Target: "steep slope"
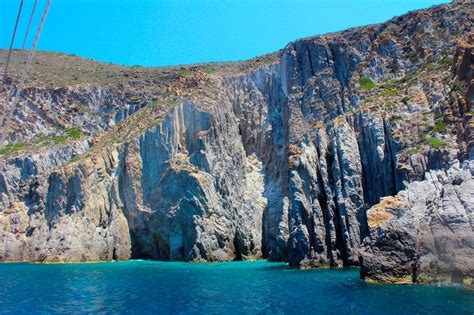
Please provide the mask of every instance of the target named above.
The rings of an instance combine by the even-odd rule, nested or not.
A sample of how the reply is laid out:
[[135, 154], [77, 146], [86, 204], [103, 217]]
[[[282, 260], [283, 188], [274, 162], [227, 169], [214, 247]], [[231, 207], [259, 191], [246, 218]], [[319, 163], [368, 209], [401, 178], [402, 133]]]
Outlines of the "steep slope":
[[[362, 260], [364, 277], [378, 280], [377, 275], [388, 274], [385, 254], [404, 250], [396, 246], [381, 248], [389, 243], [371, 215], [382, 197], [395, 195], [405, 188], [409, 196], [414, 181], [424, 180], [426, 172], [451, 166], [473, 158], [472, 79], [472, 4], [459, 2], [407, 14], [386, 23], [295, 41], [276, 53], [244, 62], [163, 68], [124, 67], [99, 63], [61, 54], [41, 53], [33, 68], [33, 74], [24, 91], [9, 134], [12, 144], [1, 149], [0, 174], [0, 260], [85, 261], [139, 258], [170, 260], [224, 260], [266, 258], [272, 260], [287, 260], [291, 265], [305, 267], [358, 265]], [[463, 173], [461, 210], [464, 251], [457, 252], [468, 256], [473, 247], [473, 191], [469, 191], [474, 169]], [[15, 72], [0, 92], [3, 107], [18, 79]], [[469, 263], [453, 281], [473, 276], [473, 260], [465, 260]], [[418, 213], [417, 202], [413, 201], [398, 212]], [[407, 261], [404, 277], [413, 270], [413, 255]], [[394, 218], [393, 229], [408, 228]], [[437, 257], [426, 255], [424, 265]], [[22, 52], [16, 52], [15, 60], [20, 61]], [[446, 203], [443, 209], [458, 206]], [[428, 181], [436, 183], [429, 174]], [[437, 274], [433, 268], [426, 272]]]

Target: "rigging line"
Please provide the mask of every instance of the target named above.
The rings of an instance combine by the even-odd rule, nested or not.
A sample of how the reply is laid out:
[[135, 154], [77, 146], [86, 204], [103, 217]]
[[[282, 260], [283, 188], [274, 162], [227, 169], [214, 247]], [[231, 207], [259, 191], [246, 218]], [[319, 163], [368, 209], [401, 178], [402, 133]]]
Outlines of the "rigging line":
[[4, 83], [6, 76], [13, 48], [14, 42], [16, 36], [17, 28], [21, 14], [23, 4], [24, 0], [21, 0], [18, 12], [14, 29], [8, 54], [7, 59], [4, 70], [3, 76], [1, 82]]
[[31, 15], [30, 16], [30, 17], [28, 25], [25, 36], [23, 41], [22, 48], [23, 50], [25, 47], [25, 46], [29, 32], [32, 21], [34, 16], [35, 10], [37, 3], [38, 0], [35, 0]]
[[2, 135], [1, 136], [2, 144], [5, 144], [6, 134], [8, 130], [11, 120], [11, 118], [16, 108], [18, 98], [22, 91], [22, 87], [25, 81], [33, 58], [36, 50], [37, 43], [45, 21], [48, 11], [50, 6], [51, 0], [48, 0], [46, 6], [44, 10], [43, 15], [36, 34], [30, 53], [19, 83], [17, 88], [14, 94], [11, 107], [7, 117], [6, 116], [6, 121], [0, 121], [0, 127], [3, 123]]

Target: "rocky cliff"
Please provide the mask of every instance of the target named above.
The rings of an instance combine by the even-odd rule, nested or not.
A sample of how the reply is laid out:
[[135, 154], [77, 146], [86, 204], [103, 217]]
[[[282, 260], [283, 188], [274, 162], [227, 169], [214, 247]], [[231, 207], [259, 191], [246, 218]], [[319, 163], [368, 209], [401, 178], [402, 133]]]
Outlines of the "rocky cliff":
[[[39, 53], [22, 94], [8, 134], [9, 144], [0, 149], [0, 260], [55, 262], [122, 260], [133, 258], [198, 261], [220, 261], [264, 258], [306, 267], [362, 265], [361, 276], [370, 281], [467, 281], [474, 276], [474, 197], [473, 182], [474, 134], [472, 104], [473, 42], [472, 21], [474, 6], [468, 2], [457, 2], [407, 14], [384, 23], [296, 41], [275, 53], [242, 62], [160, 68], [122, 67], [55, 53]], [[18, 81], [17, 72], [12, 72], [6, 85], [0, 87], [0, 105], [5, 107]], [[16, 51], [13, 59], [20, 65], [25, 52]]]

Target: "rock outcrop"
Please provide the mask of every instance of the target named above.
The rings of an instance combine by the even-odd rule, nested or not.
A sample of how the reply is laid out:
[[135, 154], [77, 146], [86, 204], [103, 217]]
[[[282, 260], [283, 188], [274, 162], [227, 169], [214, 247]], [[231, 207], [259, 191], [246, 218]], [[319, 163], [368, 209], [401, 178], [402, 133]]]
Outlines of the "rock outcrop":
[[[382, 24], [292, 42], [279, 52], [239, 63], [207, 64], [175, 68], [119, 67], [58, 54], [40, 53], [33, 69], [33, 78], [24, 89], [9, 132], [9, 144], [0, 149], [0, 260], [71, 262], [76, 261], [125, 260], [132, 258], [197, 261], [220, 261], [264, 258], [302, 267], [362, 265], [362, 276], [379, 282], [397, 279], [462, 281], [472, 275], [472, 217], [471, 172], [451, 166], [453, 159], [465, 163], [472, 158], [472, 20], [473, 4], [455, 3], [410, 13]], [[19, 79], [14, 72], [0, 91], [0, 105], [5, 106]], [[426, 237], [420, 224], [433, 224], [432, 243], [419, 242]], [[405, 238], [406, 250], [389, 238], [394, 234]], [[443, 237], [435, 233], [449, 231], [449, 246], [442, 248]], [[421, 205], [428, 199], [434, 206]], [[446, 258], [455, 252], [455, 260]]]
[[410, 183], [406, 189], [401, 191], [395, 197], [384, 197], [381, 202], [369, 209], [367, 213], [370, 236], [366, 238], [361, 252], [362, 262], [361, 276], [372, 282], [461, 282], [471, 285], [474, 271], [474, 161], [470, 160], [460, 167], [458, 160], [448, 170], [428, 171], [425, 180]]

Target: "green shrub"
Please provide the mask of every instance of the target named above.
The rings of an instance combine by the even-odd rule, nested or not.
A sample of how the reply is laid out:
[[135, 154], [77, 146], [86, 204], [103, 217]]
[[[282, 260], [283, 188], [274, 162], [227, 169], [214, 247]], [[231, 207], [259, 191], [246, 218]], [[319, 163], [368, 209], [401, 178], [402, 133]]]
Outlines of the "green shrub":
[[402, 153], [401, 152], [401, 156], [406, 157], [410, 156], [414, 154], [418, 154], [422, 153], [422, 149], [419, 144], [409, 149], [407, 147], [407, 151], [406, 151]]
[[53, 135], [51, 139], [52, 139], [52, 141], [56, 144], [61, 144], [66, 142], [68, 138], [65, 136]]
[[20, 143], [9, 144], [4, 146], [0, 148], [0, 154], [7, 154], [7, 153], [20, 150], [24, 145], [25, 144], [18, 142]]
[[192, 70], [186, 69], [181, 69], [180, 72], [182, 75], [190, 75], [192, 72]]
[[382, 86], [383, 88], [388, 89], [395, 89], [397, 86], [395, 81], [393, 80], [389, 80], [385, 82]]
[[69, 162], [72, 163], [80, 160], [80, 156], [76, 156], [72, 158], [71, 158]]
[[443, 122], [438, 122], [434, 125], [436, 126], [433, 126], [431, 130], [434, 132], [446, 132], [447, 130], [447, 125]]
[[366, 77], [361, 77], [359, 80], [360, 87], [363, 89], [370, 89], [375, 87], [375, 85], [373, 81], [370, 78]]
[[394, 96], [399, 94], [399, 91], [396, 89], [388, 89], [390, 90], [385, 90], [381, 92], [381, 95], [384, 96], [392, 95]]
[[47, 136], [42, 134], [38, 135], [36, 135], [34, 139], [33, 139], [35, 143], [41, 144], [49, 141], [51, 139]]
[[206, 74], [207, 74], [209, 75], [214, 73], [214, 70], [210, 68], [204, 68], [202, 71]]
[[73, 127], [73, 128], [68, 129], [66, 133], [67, 135], [67, 137], [74, 139], [79, 139], [81, 136], [81, 131], [77, 128]]
[[440, 63], [444, 65], [449, 65], [449, 67], [452, 63], [452, 59], [448, 57], [445, 56], [440, 59]]
[[430, 71], [434, 71], [436, 68], [436, 64], [434, 63], [430, 63], [427, 65], [427, 69]]
[[178, 105], [178, 100], [173, 98], [169, 98], [166, 100], [167, 104], [174, 106]]
[[413, 149], [409, 149], [406, 153], [409, 157], [410, 156], [417, 153], [418, 152], [418, 148], [411, 148]]
[[445, 146], [446, 146], [446, 142], [443, 141], [431, 136], [427, 136], [425, 139], [428, 144], [435, 149], [439, 149]]
[[71, 139], [79, 139], [81, 136], [81, 132], [78, 128], [74, 127], [66, 130], [64, 136], [57, 135], [53, 135], [51, 138], [52, 142], [56, 144], [62, 144], [66, 142]]

